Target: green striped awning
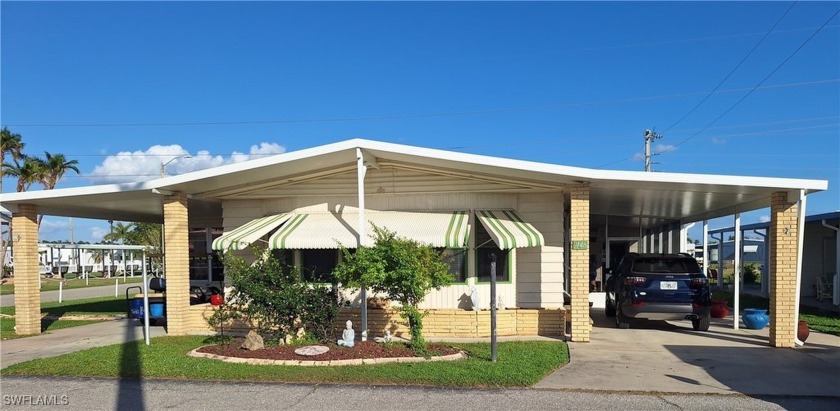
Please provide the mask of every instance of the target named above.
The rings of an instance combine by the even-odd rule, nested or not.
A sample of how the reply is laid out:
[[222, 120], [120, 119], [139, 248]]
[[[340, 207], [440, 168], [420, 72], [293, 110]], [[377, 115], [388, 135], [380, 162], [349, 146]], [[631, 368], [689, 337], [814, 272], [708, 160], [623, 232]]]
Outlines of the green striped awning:
[[212, 244], [212, 250], [241, 250], [245, 248], [270, 232], [291, 218], [290, 214], [285, 213], [283, 214], [273, 215], [260, 218], [251, 221], [215, 239]]
[[[412, 212], [367, 210], [365, 214], [368, 237], [372, 232], [370, 224], [395, 232], [398, 236], [408, 238], [433, 247], [454, 248], [465, 248], [468, 231], [469, 215], [467, 211], [443, 212]], [[270, 248], [293, 249], [335, 249], [340, 245], [350, 248], [358, 247], [358, 213], [354, 211], [341, 213], [322, 212], [318, 213], [296, 214], [280, 229], [269, 238]]]
[[500, 249], [506, 249], [541, 246], [545, 243], [543, 235], [530, 224], [525, 222], [520, 216], [513, 211], [491, 211], [487, 210], [483, 211], [477, 210], [476, 215], [490, 236]]

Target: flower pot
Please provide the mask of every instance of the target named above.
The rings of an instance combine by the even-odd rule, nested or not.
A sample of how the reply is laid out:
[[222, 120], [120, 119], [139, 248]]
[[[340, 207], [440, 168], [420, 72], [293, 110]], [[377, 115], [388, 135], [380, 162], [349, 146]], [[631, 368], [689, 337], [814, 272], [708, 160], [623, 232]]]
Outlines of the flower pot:
[[742, 319], [746, 328], [756, 330], [760, 330], [767, 326], [769, 319], [767, 315], [767, 310], [763, 309], [746, 308], [744, 310]]
[[711, 317], [716, 318], [724, 318], [729, 315], [729, 308], [726, 300], [718, 300], [712, 301], [711, 312]]
[[810, 329], [809, 329], [807, 321], [803, 320], [798, 321], [797, 338], [801, 341], [805, 342], [810, 334]]

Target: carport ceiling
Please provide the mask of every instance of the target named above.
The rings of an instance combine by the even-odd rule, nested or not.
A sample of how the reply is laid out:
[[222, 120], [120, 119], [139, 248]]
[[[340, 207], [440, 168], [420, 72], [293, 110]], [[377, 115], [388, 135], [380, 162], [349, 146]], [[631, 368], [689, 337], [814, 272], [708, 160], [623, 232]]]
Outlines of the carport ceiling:
[[[524, 191], [567, 191], [569, 185], [581, 182], [590, 182], [590, 211], [594, 214], [688, 222], [728, 215], [769, 206], [771, 192], [782, 191], [797, 194], [801, 190], [812, 192], [827, 189], [827, 181], [754, 177], [599, 170], [499, 158], [357, 139], [140, 183], [3, 194], [3, 206], [14, 212], [21, 203], [33, 203], [45, 214], [131, 221], [160, 221], [162, 214], [162, 196], [176, 191], [190, 196], [191, 218], [219, 218], [221, 214], [220, 199], [241, 193], [255, 193], [264, 188], [311, 179], [324, 178], [354, 169], [358, 153], [362, 153], [366, 162], [376, 168], [379, 163], [474, 179], [513, 185]], [[355, 187], [349, 186], [346, 192], [355, 194]]]

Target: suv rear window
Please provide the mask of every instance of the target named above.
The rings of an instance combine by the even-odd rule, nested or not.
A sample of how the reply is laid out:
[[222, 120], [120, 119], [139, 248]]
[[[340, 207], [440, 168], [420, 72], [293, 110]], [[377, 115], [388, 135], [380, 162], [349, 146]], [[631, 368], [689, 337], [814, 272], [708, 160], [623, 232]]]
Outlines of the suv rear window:
[[683, 258], [655, 258], [638, 258], [634, 260], [631, 272], [646, 273], [694, 274], [702, 272], [697, 262], [691, 259]]

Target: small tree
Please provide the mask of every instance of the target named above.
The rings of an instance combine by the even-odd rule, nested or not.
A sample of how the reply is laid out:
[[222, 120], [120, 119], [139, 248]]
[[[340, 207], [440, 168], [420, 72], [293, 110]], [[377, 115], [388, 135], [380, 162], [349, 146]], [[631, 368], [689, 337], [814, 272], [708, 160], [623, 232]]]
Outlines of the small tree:
[[344, 261], [338, 265], [334, 272], [335, 277], [344, 287], [352, 289], [369, 288], [378, 293], [386, 294], [389, 299], [401, 302], [401, 315], [408, 321], [411, 334], [411, 348], [418, 353], [425, 353], [426, 344], [422, 334], [422, 314], [417, 307], [431, 289], [438, 289], [451, 283], [452, 278], [448, 271], [448, 266], [442, 261], [441, 254], [432, 247], [421, 245], [415, 241], [399, 237], [386, 229], [373, 226], [375, 242], [374, 247], [359, 247], [355, 253], [350, 253], [347, 249], [343, 249]]

